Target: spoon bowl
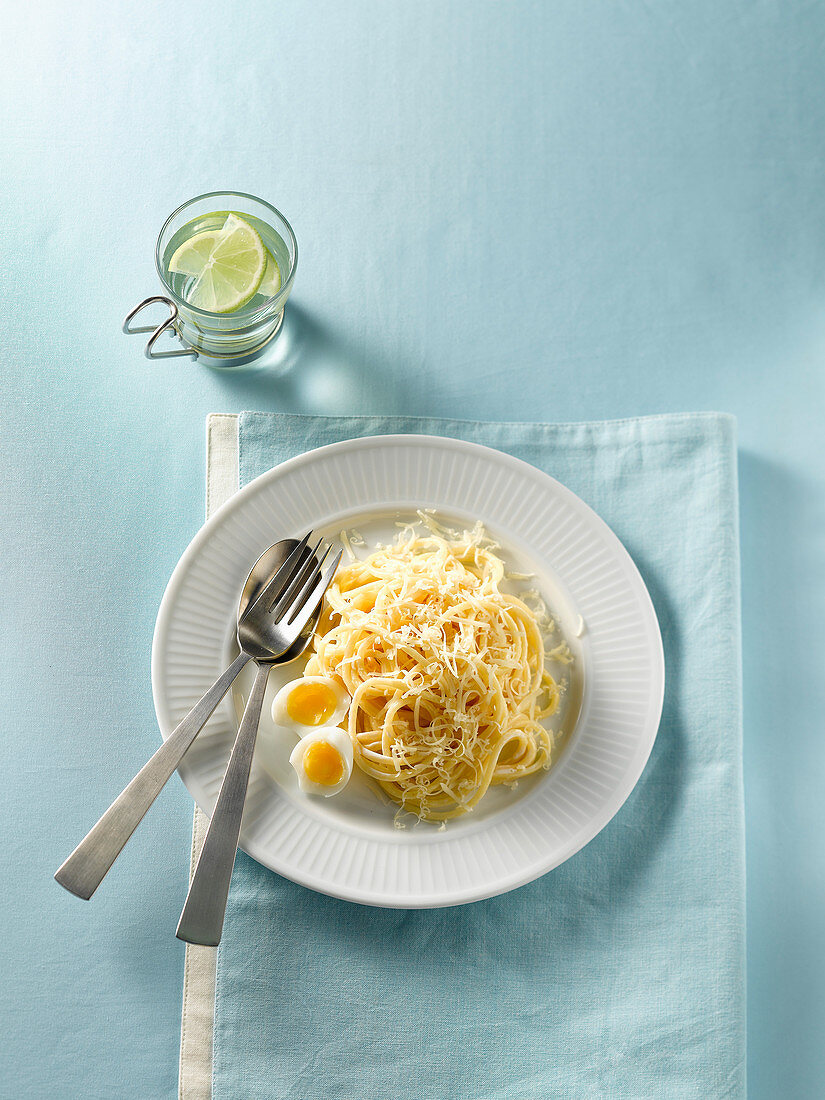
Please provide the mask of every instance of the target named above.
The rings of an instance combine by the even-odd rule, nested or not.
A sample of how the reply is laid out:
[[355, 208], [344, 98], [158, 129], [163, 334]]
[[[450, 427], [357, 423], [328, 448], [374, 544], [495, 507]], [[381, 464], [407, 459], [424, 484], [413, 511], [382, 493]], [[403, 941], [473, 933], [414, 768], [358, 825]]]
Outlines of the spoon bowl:
[[[239, 621], [247, 608], [281, 567], [288, 557], [299, 544], [297, 540], [284, 539], [266, 549], [252, 567], [243, 588], [239, 603], [238, 615]], [[316, 613], [310, 620], [301, 635], [277, 661], [279, 664], [292, 662], [303, 654], [311, 641], [322, 609], [320, 605]], [[299, 567], [305, 565], [312, 556], [312, 552], [307, 546], [299, 562]]]

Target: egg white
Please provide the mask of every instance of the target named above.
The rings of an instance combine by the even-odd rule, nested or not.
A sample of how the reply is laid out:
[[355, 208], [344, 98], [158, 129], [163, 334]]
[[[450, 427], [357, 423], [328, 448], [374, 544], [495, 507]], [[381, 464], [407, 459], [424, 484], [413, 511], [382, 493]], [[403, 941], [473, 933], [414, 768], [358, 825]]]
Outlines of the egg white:
[[[348, 733], [341, 728], [327, 725], [315, 728], [304, 736], [295, 746], [288, 760], [296, 774], [300, 790], [304, 793], [329, 797], [338, 793], [346, 786], [352, 773], [353, 761], [353, 747]], [[330, 743], [340, 754], [343, 766], [343, 774], [338, 783], [333, 786], [328, 786], [316, 783], [308, 778], [303, 767], [304, 755], [310, 745], [320, 741]]]
[[287, 708], [288, 700], [293, 690], [301, 684], [318, 683], [330, 688], [335, 695], [336, 703], [334, 711], [324, 722], [324, 727], [338, 726], [345, 716], [350, 704], [350, 698], [343, 686], [330, 677], [318, 675], [300, 677], [285, 684], [274, 697], [271, 710], [273, 722], [278, 726], [292, 731], [301, 738], [307, 732], [321, 727], [301, 722], [291, 717]]

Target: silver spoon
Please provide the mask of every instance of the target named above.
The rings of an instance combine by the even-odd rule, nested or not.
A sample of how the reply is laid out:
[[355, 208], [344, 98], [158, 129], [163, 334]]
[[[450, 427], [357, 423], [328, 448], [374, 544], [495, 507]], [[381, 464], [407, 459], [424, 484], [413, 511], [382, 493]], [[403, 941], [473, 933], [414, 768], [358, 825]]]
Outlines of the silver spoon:
[[[252, 760], [267, 681], [270, 669], [287, 650], [278, 643], [278, 632], [293, 629], [296, 643], [303, 640], [298, 631], [320, 612], [324, 593], [332, 580], [341, 557], [340, 550], [322, 574], [320, 569], [332, 549], [328, 545], [321, 558], [315, 559], [321, 542], [312, 550], [312, 556], [278, 602], [274, 614], [281, 610], [281, 617], [262, 639], [263, 645], [254, 655], [259, 667], [250, 693], [175, 935], [186, 942], [216, 947], [220, 941], [228, 895], [237, 849]], [[258, 640], [251, 646], [239, 625], [238, 637], [242, 648], [258, 650]], [[248, 610], [240, 622], [248, 621]]]
[[[55, 874], [56, 881], [70, 892], [86, 900], [91, 897], [161, 790], [178, 766], [182, 758], [237, 676], [255, 654], [246, 650], [242, 642], [238, 656], [186, 716], [90, 831]], [[259, 619], [266, 626], [266, 605], [282, 594], [292, 578], [301, 573], [312, 555], [307, 545], [308, 535], [303, 541], [283, 540], [268, 548], [255, 563], [244, 585], [238, 612], [239, 632], [248, 615], [257, 625]], [[300, 655], [310, 640], [315, 626], [308, 623], [304, 633], [291, 641], [278, 660], [289, 661]], [[254, 637], [250, 636], [247, 643], [254, 648]], [[258, 608], [257, 603], [266, 592], [266, 598]], [[272, 658], [271, 647], [266, 653]]]

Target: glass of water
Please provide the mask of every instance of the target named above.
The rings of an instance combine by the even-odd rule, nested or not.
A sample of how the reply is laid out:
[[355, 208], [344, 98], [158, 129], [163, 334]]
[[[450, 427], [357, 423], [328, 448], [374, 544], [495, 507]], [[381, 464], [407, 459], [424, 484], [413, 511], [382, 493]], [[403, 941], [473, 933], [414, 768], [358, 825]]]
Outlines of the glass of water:
[[[144, 299], [124, 321], [124, 332], [153, 332], [146, 345], [146, 354], [150, 359], [189, 355], [219, 367], [234, 367], [257, 359], [281, 330], [285, 304], [293, 286], [297, 262], [297, 243], [291, 226], [276, 208], [252, 195], [229, 191], [208, 193], [185, 202], [166, 219], [157, 241], [154, 260], [165, 293]], [[158, 326], [135, 327], [132, 322], [139, 312], [155, 301], [167, 305], [168, 317]], [[165, 351], [155, 345], [164, 331], [177, 336], [184, 347]]]

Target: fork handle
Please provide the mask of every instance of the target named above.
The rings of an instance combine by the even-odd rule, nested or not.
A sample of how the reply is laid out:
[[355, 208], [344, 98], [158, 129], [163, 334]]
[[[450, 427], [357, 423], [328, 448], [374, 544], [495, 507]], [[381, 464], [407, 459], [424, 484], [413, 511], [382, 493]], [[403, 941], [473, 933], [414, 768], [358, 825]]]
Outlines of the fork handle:
[[237, 848], [251, 765], [267, 680], [271, 665], [262, 663], [259, 667], [238, 732], [176, 932], [177, 937], [189, 943], [217, 946], [220, 941], [229, 889]]
[[195, 705], [99, 820], [55, 874], [56, 881], [70, 892], [85, 900], [91, 897], [161, 790], [173, 773], [195, 738], [242, 669], [252, 658], [242, 651], [237, 658]]

